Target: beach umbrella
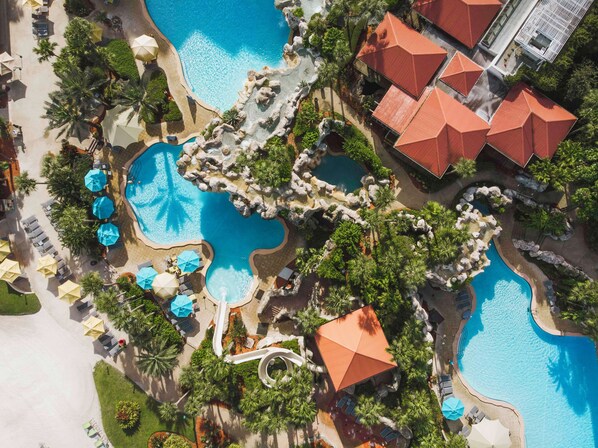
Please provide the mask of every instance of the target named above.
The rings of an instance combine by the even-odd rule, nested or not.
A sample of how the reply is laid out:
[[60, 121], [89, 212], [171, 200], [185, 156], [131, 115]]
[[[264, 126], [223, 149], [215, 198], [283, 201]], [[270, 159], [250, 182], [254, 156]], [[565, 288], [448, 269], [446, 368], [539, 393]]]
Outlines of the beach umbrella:
[[90, 316], [87, 320], [83, 321], [84, 333], [85, 336], [91, 336], [94, 340], [98, 339], [101, 335], [105, 333], [106, 331], [103, 320], [98, 318], [94, 316]]
[[21, 274], [21, 270], [18, 262], [14, 260], [9, 259], [5, 259], [0, 265], [0, 280], [2, 280], [11, 283], [15, 281]]
[[93, 43], [97, 43], [101, 41], [103, 37], [103, 29], [101, 26], [94, 22], [91, 23], [92, 26], [90, 38]]
[[22, 6], [28, 6], [34, 9], [42, 6], [43, 4], [42, 0], [22, 0]]
[[1, 54], [0, 55], [0, 76], [2, 76], [12, 72], [14, 63], [14, 58], [11, 56], [6, 52], [5, 52]]
[[152, 283], [152, 287], [155, 294], [162, 299], [166, 299], [174, 296], [177, 292], [179, 287], [179, 283], [176, 277], [172, 274], [165, 272], [160, 274], [155, 277]]
[[63, 284], [58, 287], [58, 298], [68, 301], [70, 305], [81, 298], [81, 289], [80, 285], [69, 280]]
[[102, 130], [107, 141], [114, 147], [119, 147], [126, 148], [130, 145], [139, 141], [139, 137], [143, 129], [139, 124], [136, 114], [131, 117], [126, 108], [122, 106], [117, 106], [107, 111], [102, 122]]
[[509, 430], [498, 420], [491, 420], [486, 418], [472, 426], [471, 432], [467, 437], [468, 443], [470, 448], [509, 448], [511, 445]]
[[201, 263], [200, 257], [197, 252], [191, 250], [187, 250], [178, 255], [177, 260], [177, 264], [180, 269], [183, 273], [190, 273], [196, 271], [200, 267]]
[[97, 192], [102, 190], [106, 186], [107, 182], [106, 174], [102, 171], [98, 169], [89, 170], [84, 179], [85, 186], [92, 192]]
[[457, 420], [464, 415], [464, 406], [462, 402], [458, 399], [454, 397], [450, 397], [443, 401], [441, 409], [443, 414], [446, 419], [451, 420]]
[[107, 219], [113, 214], [115, 209], [113, 201], [109, 197], [103, 196], [95, 199], [92, 205], [92, 211], [95, 216], [100, 219]]
[[152, 288], [153, 281], [158, 274], [154, 268], [150, 267], [144, 267], [138, 271], [136, 275], [136, 281], [139, 286], [143, 289], [147, 290]]
[[10, 244], [8, 240], [1, 240], [0, 238], [0, 261], [2, 261], [11, 253], [11, 249]]
[[154, 60], [157, 56], [159, 49], [158, 45], [156, 41], [153, 37], [146, 35], [141, 35], [134, 40], [131, 48], [136, 59], [140, 60], [144, 62], [149, 62]]
[[58, 263], [56, 259], [55, 259], [50, 255], [46, 255], [38, 259], [37, 271], [41, 273], [45, 278], [53, 277], [57, 272], [58, 267]]
[[120, 234], [118, 227], [111, 223], [104, 223], [98, 228], [97, 233], [98, 240], [101, 244], [105, 246], [109, 246], [113, 245], [119, 240]]
[[193, 304], [191, 300], [188, 296], [184, 295], [177, 295], [170, 305], [170, 309], [172, 313], [176, 316], [180, 318], [187, 317], [193, 312]]

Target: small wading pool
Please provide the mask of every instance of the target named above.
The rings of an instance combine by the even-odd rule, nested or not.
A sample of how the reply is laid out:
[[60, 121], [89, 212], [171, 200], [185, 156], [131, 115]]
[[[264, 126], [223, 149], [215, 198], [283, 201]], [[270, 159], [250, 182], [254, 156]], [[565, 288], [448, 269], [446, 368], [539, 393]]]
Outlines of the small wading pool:
[[[273, 249], [284, 241], [284, 227], [278, 220], [265, 220], [256, 214], [245, 219], [230, 202], [228, 193], [204, 192], [178, 174], [175, 164], [183, 145], [174, 146], [159, 142], [150, 147], [134, 161], [129, 170], [129, 180], [133, 180], [126, 188], [126, 197], [135, 213], [141, 230], [149, 240], [162, 245], [175, 245], [194, 240], [206, 240], [213, 248], [214, 258], [207, 271], [206, 284], [208, 291], [214, 298], [232, 303], [242, 301], [250, 291], [254, 279], [249, 262], [251, 253], [258, 249]], [[181, 251], [173, 248], [173, 255]]]
[[328, 183], [349, 194], [362, 186], [361, 178], [368, 173], [364, 167], [346, 155], [333, 155], [328, 153], [322, 157], [321, 162], [312, 172], [315, 177]]

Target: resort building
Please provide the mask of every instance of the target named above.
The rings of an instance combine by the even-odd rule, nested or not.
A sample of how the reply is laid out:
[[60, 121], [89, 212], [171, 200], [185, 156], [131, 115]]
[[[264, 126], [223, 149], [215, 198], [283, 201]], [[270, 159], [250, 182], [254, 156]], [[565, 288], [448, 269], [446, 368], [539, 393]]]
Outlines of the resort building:
[[397, 86], [416, 98], [420, 96], [447, 56], [447, 52], [421, 34], [404, 23], [394, 15], [387, 13], [376, 29], [369, 37], [357, 56], [356, 68], [366, 75], [380, 81], [380, 76], [392, 84]]
[[494, 18], [501, 8], [502, 4], [500, 0], [416, 0], [413, 4], [413, 9], [426, 19], [463, 44], [471, 50], [478, 42]]
[[440, 76], [439, 79], [449, 86], [454, 90], [464, 96], [467, 97], [484, 71], [484, 69], [467, 57], [462, 52], [457, 51]]
[[316, 344], [327, 369], [329, 376], [336, 391], [355, 385], [398, 366], [387, 351], [388, 343], [378, 319], [372, 307], [366, 306], [328, 322], [320, 327], [315, 334]]
[[490, 67], [497, 75], [502, 76], [515, 73], [522, 63], [532, 68], [537, 69], [545, 62], [553, 63], [556, 58], [576, 28], [587, 12], [593, 0], [548, 0], [538, 1], [510, 0], [505, 6], [480, 42], [480, 47], [495, 57]]
[[519, 83], [511, 89], [493, 117], [487, 137], [488, 144], [521, 167], [525, 167], [534, 155], [540, 158], [551, 158], [555, 153], [559, 144], [566, 136], [576, 121], [576, 117], [560, 106], [523, 83]]

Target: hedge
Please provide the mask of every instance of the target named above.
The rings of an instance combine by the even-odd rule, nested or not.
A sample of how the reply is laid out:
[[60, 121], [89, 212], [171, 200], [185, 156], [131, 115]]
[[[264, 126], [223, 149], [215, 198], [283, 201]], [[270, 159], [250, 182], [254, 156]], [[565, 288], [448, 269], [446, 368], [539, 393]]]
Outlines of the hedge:
[[126, 41], [121, 39], [114, 39], [109, 42], [106, 47], [109, 61], [112, 70], [121, 78], [128, 80], [139, 81], [140, 77], [132, 50], [131, 49]]

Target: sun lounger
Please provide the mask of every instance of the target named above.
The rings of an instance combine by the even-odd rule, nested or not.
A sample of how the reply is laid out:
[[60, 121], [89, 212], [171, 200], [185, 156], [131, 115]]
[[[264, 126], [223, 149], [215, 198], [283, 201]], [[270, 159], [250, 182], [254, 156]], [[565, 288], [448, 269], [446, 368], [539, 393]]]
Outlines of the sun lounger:
[[469, 308], [462, 313], [462, 319], [465, 320], [469, 319], [471, 316], [471, 311]]
[[41, 247], [40, 251], [42, 254], [46, 254], [47, 253], [55, 250], [55, 249], [52, 243], [48, 241]]
[[380, 433], [380, 434], [383, 438], [385, 437], [393, 431], [392, 429], [388, 427], [384, 427]]
[[24, 228], [25, 227], [29, 227], [34, 223], [38, 221], [38, 219], [34, 216], [29, 216], [31, 217], [22, 220], [21, 222]]
[[466, 416], [467, 421], [468, 420], [473, 419], [476, 414], [480, 411], [479, 410], [477, 406], [473, 406]]
[[88, 436], [90, 437], [94, 437], [99, 434], [98, 433], [97, 430], [93, 427], [92, 427], [86, 431]]
[[143, 268], [148, 267], [152, 267], [153, 265], [154, 264], [150, 261], [149, 261], [142, 263], [137, 266], [139, 271], [140, 270]]
[[114, 346], [108, 351], [109, 355], [113, 357], [117, 355], [121, 350], [122, 349], [118, 343]]
[[336, 406], [342, 409], [347, 403], [349, 399], [348, 395], [344, 395], [337, 401]]
[[447, 381], [451, 381], [451, 377], [448, 375], [440, 375], [440, 381], [443, 382]]
[[484, 412], [483, 411], [479, 411], [477, 415], [474, 418], [474, 422], [476, 423], [480, 423], [486, 416]]
[[89, 421], [87, 422], [82, 425], [84, 429], [84, 430], [88, 430], [93, 427], [93, 423], [92, 425], [91, 421]]
[[458, 303], [469, 302], [470, 300], [471, 299], [467, 296], [459, 296], [456, 298], [456, 302]]
[[28, 238], [33, 241], [40, 237], [46, 237], [45, 233], [44, 233], [43, 229], [41, 229], [39, 227], [32, 231], [28, 234]]
[[469, 302], [465, 302], [457, 305], [457, 310], [460, 311], [471, 307], [471, 304]]
[[386, 442], [390, 442], [398, 438], [399, 437], [399, 433], [397, 432], [391, 432], [385, 437], [384, 438]]
[[95, 442], [95, 447], [98, 448], [105, 448], [106, 446], [103, 440], [100, 439]]
[[466, 425], [462, 427], [463, 428], [459, 431], [459, 435], [460, 435], [463, 437], [467, 437], [471, 432], [471, 427], [468, 425]]
[[441, 396], [444, 397], [448, 394], [452, 394], [453, 392], [453, 388], [451, 387], [447, 387], [442, 389], [441, 390]]
[[462, 290], [458, 292], [457, 297], [457, 298], [461, 298], [464, 297], [469, 298], [469, 294], [466, 290]]
[[31, 238], [31, 241], [34, 246], [43, 246], [47, 241], [48, 243], [49, 239], [47, 235], [42, 231], [39, 235], [36, 236]]
[[76, 306], [76, 309], [81, 313], [92, 307], [91, 303], [89, 302], [81, 302], [80, 304]]

